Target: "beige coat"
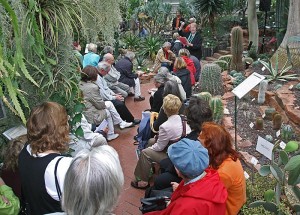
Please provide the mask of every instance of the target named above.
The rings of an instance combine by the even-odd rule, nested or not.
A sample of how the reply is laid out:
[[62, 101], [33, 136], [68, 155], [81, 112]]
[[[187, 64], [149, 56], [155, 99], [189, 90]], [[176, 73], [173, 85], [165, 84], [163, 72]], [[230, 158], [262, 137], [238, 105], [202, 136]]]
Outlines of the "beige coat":
[[159, 49], [158, 53], [157, 53], [153, 68], [154, 68], [154, 72], [158, 72], [156, 71], [161, 67], [161, 63], [164, 63], [165, 62], [170, 64], [171, 65], [170, 61], [174, 61], [176, 57], [174, 53], [172, 52], [169, 53], [168, 58], [168, 59], [165, 58], [163, 48], [162, 48], [160, 49]]
[[81, 81], [79, 87], [81, 90], [83, 94], [84, 99], [85, 109], [83, 113], [89, 123], [98, 125], [107, 117], [105, 107], [106, 109], [105, 103], [100, 95], [100, 91], [98, 85], [92, 82], [85, 82]]

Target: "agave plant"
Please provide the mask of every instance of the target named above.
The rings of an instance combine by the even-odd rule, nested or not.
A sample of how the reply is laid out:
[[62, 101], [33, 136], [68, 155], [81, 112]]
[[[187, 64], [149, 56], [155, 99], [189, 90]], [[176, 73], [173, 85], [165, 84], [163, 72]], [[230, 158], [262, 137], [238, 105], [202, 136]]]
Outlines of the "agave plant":
[[126, 48], [131, 50], [134, 51], [138, 49], [139, 47], [140, 42], [141, 42], [140, 38], [132, 34], [130, 34], [128, 35], [123, 37], [123, 41], [125, 44]]
[[265, 76], [270, 81], [277, 81], [277, 80], [281, 81], [294, 80], [298, 78], [296, 74], [286, 74], [291, 70], [292, 66], [292, 65], [287, 66], [288, 62], [287, 60], [286, 62], [282, 68], [282, 69], [279, 68], [278, 53], [276, 56], [275, 68], [270, 61], [268, 62], [261, 60], [258, 61], [268, 70], [270, 74]]
[[160, 38], [156, 36], [148, 36], [142, 41], [140, 54], [148, 57], [152, 60], [154, 60], [157, 52], [160, 48], [162, 44], [162, 42]]

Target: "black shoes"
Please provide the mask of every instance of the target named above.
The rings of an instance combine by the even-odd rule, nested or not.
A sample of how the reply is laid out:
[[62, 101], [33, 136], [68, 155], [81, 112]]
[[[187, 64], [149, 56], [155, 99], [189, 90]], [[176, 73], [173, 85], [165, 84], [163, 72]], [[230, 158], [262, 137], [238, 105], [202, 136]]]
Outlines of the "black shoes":
[[145, 100], [145, 97], [141, 96], [137, 97], [135, 97], [134, 100], [134, 102], [137, 102]]
[[133, 123], [134, 125], [138, 125], [141, 121], [140, 119], [134, 119]]
[[135, 94], [131, 92], [129, 92], [128, 95], [128, 97], [133, 97]]

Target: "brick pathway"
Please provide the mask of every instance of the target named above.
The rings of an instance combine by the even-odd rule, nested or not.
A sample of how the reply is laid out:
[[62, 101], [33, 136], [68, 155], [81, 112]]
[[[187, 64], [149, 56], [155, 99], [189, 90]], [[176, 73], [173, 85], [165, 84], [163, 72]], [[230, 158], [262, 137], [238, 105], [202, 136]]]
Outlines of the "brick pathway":
[[[119, 154], [120, 159], [124, 174], [125, 180], [124, 186], [117, 206], [114, 212], [117, 215], [133, 214], [134, 215], [141, 214], [138, 208], [140, 205], [140, 198], [144, 196], [144, 190], [133, 189], [130, 185], [130, 183], [134, 178], [133, 172], [137, 162], [137, 158], [135, 152], [136, 146], [132, 144], [134, 143], [133, 136], [136, 135], [138, 126], [122, 130], [116, 129], [116, 132], [120, 134], [120, 137], [113, 141], [109, 142], [109, 144], [116, 149]], [[141, 119], [141, 114], [143, 110], [150, 108], [149, 101], [150, 96], [147, 91], [149, 89], [154, 87], [152, 80], [150, 83], [142, 84], [141, 87], [142, 95], [146, 97], [145, 101], [139, 102], [133, 102], [133, 97], [126, 98], [126, 104], [129, 109], [135, 118]]]

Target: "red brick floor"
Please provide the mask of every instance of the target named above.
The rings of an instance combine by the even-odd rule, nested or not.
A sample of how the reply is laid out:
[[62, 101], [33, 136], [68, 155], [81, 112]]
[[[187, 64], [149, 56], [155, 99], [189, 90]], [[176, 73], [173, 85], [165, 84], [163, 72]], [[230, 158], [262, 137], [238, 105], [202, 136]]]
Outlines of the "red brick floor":
[[[108, 144], [116, 149], [119, 154], [120, 159], [125, 179], [123, 190], [116, 208], [114, 212], [117, 215], [134, 214], [132, 215], [142, 214], [139, 210], [140, 202], [140, 198], [144, 196], [144, 190], [139, 190], [131, 187], [130, 182], [135, 178], [133, 173], [137, 162], [137, 159], [135, 151], [137, 146], [133, 145], [133, 136], [136, 135], [138, 126], [122, 130], [116, 129], [116, 133], [120, 133], [120, 137], [113, 141]], [[150, 96], [147, 91], [149, 89], [154, 87], [154, 85], [151, 81], [151, 83], [142, 84], [141, 87], [142, 95], [146, 97], [145, 101], [139, 102], [134, 102], [132, 97], [126, 98], [126, 104], [129, 109], [135, 118], [141, 119], [141, 114], [143, 110], [150, 108], [149, 101]]]

